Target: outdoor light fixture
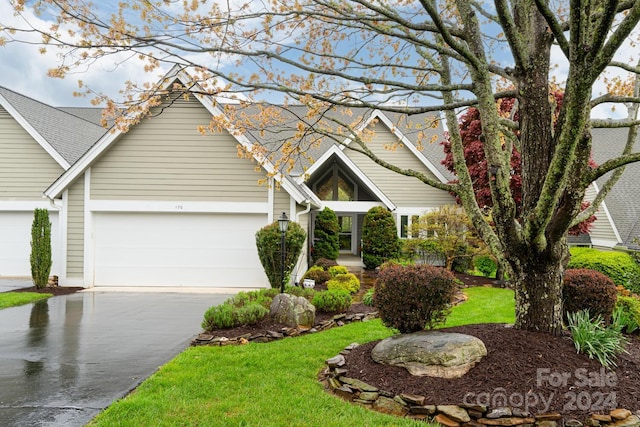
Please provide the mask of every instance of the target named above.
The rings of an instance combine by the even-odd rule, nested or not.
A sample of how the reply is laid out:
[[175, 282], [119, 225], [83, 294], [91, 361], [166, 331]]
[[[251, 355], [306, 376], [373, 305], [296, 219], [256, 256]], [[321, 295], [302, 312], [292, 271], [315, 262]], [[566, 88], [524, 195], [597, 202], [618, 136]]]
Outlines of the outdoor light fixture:
[[281, 234], [281, 293], [284, 293], [285, 289], [285, 258], [286, 244], [285, 239], [286, 233], [288, 229], [289, 223], [289, 219], [284, 211], [278, 219], [278, 223]]

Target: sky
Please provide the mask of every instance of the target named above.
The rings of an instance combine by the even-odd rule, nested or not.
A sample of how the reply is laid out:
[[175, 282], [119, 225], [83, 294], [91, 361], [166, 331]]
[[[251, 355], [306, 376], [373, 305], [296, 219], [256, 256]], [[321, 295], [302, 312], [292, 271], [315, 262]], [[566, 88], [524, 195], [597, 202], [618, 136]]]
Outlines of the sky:
[[[47, 77], [47, 70], [56, 66], [60, 61], [54, 48], [43, 55], [38, 51], [39, 47], [35, 45], [9, 44], [0, 48], [0, 85], [53, 106], [90, 106], [90, 98], [74, 97], [73, 92], [78, 90], [79, 79], [96, 91], [103, 92], [115, 98], [128, 79], [140, 83], [157, 80], [168, 68], [150, 73], [144, 71], [141, 63], [135, 59], [116, 64], [114, 58], [110, 58], [76, 74], [69, 74], [63, 79]], [[622, 117], [625, 112], [625, 108], [612, 112], [610, 106], [600, 106], [591, 116], [602, 118], [611, 117], [615, 118]], [[0, 20], [5, 22], [13, 16], [13, 10], [8, 0], [0, 0]], [[559, 49], [556, 49], [554, 55], [557, 66], [553, 73], [561, 79], [567, 72], [567, 68], [560, 59]], [[633, 48], [629, 45], [619, 55], [619, 59], [628, 62], [634, 55], [637, 59], [639, 48]], [[605, 92], [605, 85], [599, 82], [594, 89], [594, 97]], [[111, 2], [96, 2], [97, 7], [107, 7]], [[31, 17], [30, 21], [40, 18]]]

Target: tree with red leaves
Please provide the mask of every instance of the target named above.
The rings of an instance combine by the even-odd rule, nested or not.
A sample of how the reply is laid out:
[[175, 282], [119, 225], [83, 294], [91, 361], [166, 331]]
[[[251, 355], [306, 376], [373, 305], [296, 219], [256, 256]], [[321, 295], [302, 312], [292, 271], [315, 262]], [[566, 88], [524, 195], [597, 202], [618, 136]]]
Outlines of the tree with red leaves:
[[[495, 205], [491, 196], [490, 179], [495, 180], [495, 174], [488, 165], [484, 151], [482, 132], [482, 126], [478, 109], [472, 106], [460, 118], [459, 125], [467, 167], [472, 178], [475, 196], [479, 206], [487, 211]], [[522, 170], [520, 153], [516, 148], [518, 144], [513, 144], [511, 159], [510, 189], [519, 215], [521, 215], [522, 201]], [[513, 112], [514, 98], [506, 98], [499, 101], [497, 105], [501, 116], [505, 117], [512, 116], [512, 120], [518, 120], [518, 111]], [[597, 217], [593, 215], [569, 229], [568, 234], [577, 235], [589, 233]], [[454, 161], [449, 138], [442, 142], [446, 158], [441, 162], [448, 170], [455, 174]], [[557, 91], [554, 95], [556, 107], [555, 119], [562, 105], [563, 95]], [[589, 202], [584, 201], [580, 210], [584, 210], [590, 206]], [[513, 136], [519, 138], [519, 131], [515, 130]], [[590, 167], [596, 167], [595, 161], [591, 160]]]

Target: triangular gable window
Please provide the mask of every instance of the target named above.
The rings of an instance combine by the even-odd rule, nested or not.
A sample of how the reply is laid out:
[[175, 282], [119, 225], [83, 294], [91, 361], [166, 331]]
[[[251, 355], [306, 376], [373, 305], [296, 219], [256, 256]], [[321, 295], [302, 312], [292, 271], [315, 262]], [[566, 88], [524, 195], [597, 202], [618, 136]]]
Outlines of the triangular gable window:
[[319, 198], [324, 201], [352, 201], [356, 200], [357, 194], [357, 189], [356, 184], [340, 172], [336, 164], [320, 179], [316, 185], [316, 193]]

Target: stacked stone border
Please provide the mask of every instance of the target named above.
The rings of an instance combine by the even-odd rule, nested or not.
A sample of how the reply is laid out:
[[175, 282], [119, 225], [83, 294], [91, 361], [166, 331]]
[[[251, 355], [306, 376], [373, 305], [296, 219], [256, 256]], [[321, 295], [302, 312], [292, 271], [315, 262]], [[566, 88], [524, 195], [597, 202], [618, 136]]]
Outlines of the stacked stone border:
[[438, 423], [446, 427], [508, 427], [512, 426], [531, 427], [640, 427], [640, 417], [626, 409], [620, 408], [612, 410], [607, 414], [593, 414], [585, 420], [579, 420], [566, 417], [557, 412], [533, 415], [525, 412], [520, 408], [499, 407], [493, 408], [481, 405], [429, 405], [424, 396], [405, 394], [396, 395], [377, 388], [357, 379], [346, 377], [347, 370], [343, 367], [347, 364], [344, 356], [359, 345], [354, 343], [348, 346], [336, 356], [327, 360], [325, 369], [320, 373], [319, 377], [329, 391], [340, 397], [379, 412], [397, 416]]
[[312, 328], [302, 328], [304, 327], [291, 328], [285, 327], [276, 331], [268, 330], [255, 333], [249, 333], [236, 337], [230, 338], [220, 335], [213, 334], [205, 332], [201, 333], [191, 341], [191, 346], [203, 346], [201, 345], [211, 346], [244, 345], [250, 342], [261, 343], [266, 343], [284, 338], [298, 336], [318, 332], [345, 325], [351, 323], [368, 321], [378, 317], [378, 312], [371, 312], [369, 313], [338, 314], [329, 319], [324, 321]]

